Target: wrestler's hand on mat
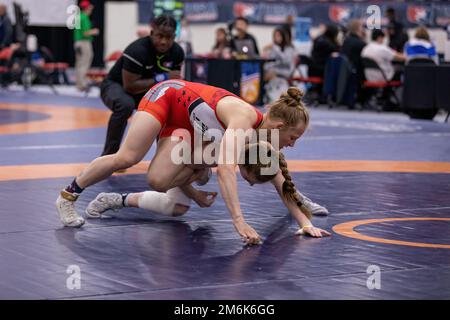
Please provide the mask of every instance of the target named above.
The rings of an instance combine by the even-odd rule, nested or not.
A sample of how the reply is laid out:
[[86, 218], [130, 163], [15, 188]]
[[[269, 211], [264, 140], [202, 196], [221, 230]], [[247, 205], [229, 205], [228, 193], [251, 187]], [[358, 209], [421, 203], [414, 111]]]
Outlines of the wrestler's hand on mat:
[[307, 235], [313, 237], [324, 237], [331, 236], [331, 235], [328, 231], [312, 226], [305, 226], [296, 232], [296, 235]]
[[233, 223], [237, 231], [240, 235], [243, 241], [247, 244], [251, 245], [255, 244], [259, 244], [262, 242], [260, 237], [256, 231], [248, 224], [244, 221], [242, 220], [238, 220], [240, 221], [234, 221]]
[[209, 207], [213, 204], [218, 194], [217, 192], [208, 192], [200, 190], [196, 190], [193, 200], [202, 208]]

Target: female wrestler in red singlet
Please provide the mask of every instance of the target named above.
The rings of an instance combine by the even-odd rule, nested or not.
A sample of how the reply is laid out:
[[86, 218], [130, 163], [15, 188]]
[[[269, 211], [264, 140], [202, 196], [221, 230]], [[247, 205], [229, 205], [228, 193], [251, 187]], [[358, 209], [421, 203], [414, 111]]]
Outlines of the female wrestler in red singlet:
[[[196, 131], [205, 132], [210, 129], [221, 130], [223, 134], [220, 144], [219, 160], [225, 154], [239, 154], [244, 148], [244, 143], [233, 143], [236, 139], [236, 130], [241, 129], [246, 130], [254, 128], [263, 129], [279, 129], [279, 148], [294, 146], [296, 140], [301, 137], [309, 122], [309, 115], [301, 100], [302, 94], [297, 88], [291, 88], [263, 114], [240, 98], [225, 90], [211, 86], [179, 80], [169, 80], [160, 83], [152, 88], [142, 100], [135, 115], [125, 140], [117, 154], [100, 157], [91, 162], [73, 181], [68, 187], [61, 191], [56, 203], [60, 218], [65, 226], [78, 227], [84, 224], [84, 219], [76, 212], [74, 203], [83, 189], [109, 177], [115, 171], [128, 168], [140, 162], [155, 140], [159, 137], [157, 151], [151, 162], [147, 175], [149, 185], [157, 191], [163, 192], [186, 183], [187, 176], [191, 176], [193, 172], [187, 173], [185, 164], [177, 164], [170, 160], [172, 150], [179, 142], [169, 137], [175, 129], [184, 129], [191, 133]], [[221, 194], [231, 214], [235, 228], [247, 243], [258, 243], [260, 238], [256, 231], [246, 223], [242, 214], [237, 192], [236, 163], [220, 162], [217, 168], [217, 175]], [[306, 216], [302, 214], [296, 203], [292, 201], [286, 204], [291, 212], [297, 208], [298, 224], [311, 227]], [[282, 175], [277, 175], [277, 190], [285, 189], [287, 179]], [[293, 194], [296, 188], [290, 188], [289, 192]], [[290, 180], [289, 187], [294, 184]], [[316, 229], [314, 233], [321, 233]]]

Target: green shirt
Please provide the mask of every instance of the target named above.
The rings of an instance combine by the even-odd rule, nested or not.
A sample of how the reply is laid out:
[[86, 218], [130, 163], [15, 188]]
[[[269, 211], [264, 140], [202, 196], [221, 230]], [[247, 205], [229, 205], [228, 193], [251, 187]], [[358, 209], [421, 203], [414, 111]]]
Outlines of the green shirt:
[[92, 29], [91, 20], [90, 22], [89, 16], [84, 13], [80, 13], [80, 28], [78, 29], [74, 29], [74, 41], [80, 41], [82, 40], [87, 41], [91, 41], [93, 40], [93, 36], [85, 36], [84, 33]]

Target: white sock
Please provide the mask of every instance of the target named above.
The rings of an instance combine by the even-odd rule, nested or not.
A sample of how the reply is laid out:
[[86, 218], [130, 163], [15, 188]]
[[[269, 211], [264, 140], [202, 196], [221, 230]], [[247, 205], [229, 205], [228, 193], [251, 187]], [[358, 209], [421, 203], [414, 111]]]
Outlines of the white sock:
[[182, 204], [180, 205], [190, 206], [191, 199], [186, 196], [179, 188], [174, 188], [165, 193], [158, 192], [152, 191], [147, 191], [142, 193], [138, 200], [138, 207], [147, 210], [159, 213], [170, 216], [173, 216], [174, 210], [176, 204]]

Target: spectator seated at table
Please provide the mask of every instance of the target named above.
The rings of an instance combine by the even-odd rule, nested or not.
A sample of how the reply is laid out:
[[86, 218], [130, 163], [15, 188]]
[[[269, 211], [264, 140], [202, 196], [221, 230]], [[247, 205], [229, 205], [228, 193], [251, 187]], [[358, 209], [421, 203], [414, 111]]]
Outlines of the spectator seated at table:
[[334, 54], [338, 53], [340, 51], [340, 47], [337, 38], [339, 33], [339, 29], [334, 25], [327, 25], [324, 32], [318, 37], [313, 41], [313, 47], [311, 56], [312, 60], [312, 64], [308, 71], [308, 76], [314, 76], [323, 77], [327, 60]]
[[256, 40], [253, 35], [252, 35], [247, 32], [249, 25], [248, 19], [241, 17], [237, 17], [233, 25], [233, 27], [237, 33], [232, 39], [230, 44], [233, 56], [240, 58], [252, 58], [259, 57], [260, 53], [259, 54], [258, 46]]
[[288, 79], [293, 75], [296, 64], [296, 51], [290, 41], [290, 39], [283, 27], [276, 27], [273, 33], [273, 43], [266, 46], [263, 52], [263, 57], [272, 60], [264, 65], [264, 81], [266, 82], [265, 89], [266, 93], [265, 98], [265, 102], [269, 103], [277, 99], [281, 93], [286, 91], [289, 86]]
[[[375, 61], [383, 72], [386, 77], [388, 81], [400, 79], [400, 72], [396, 72], [392, 63], [394, 60], [399, 61], [405, 61], [406, 59], [405, 55], [394, 50], [390, 48], [384, 44], [385, 37], [385, 33], [380, 29], [374, 29], [372, 32], [371, 39], [372, 41], [363, 48], [361, 55], [363, 57], [369, 58]], [[385, 80], [382, 74], [377, 70], [369, 69], [365, 71], [365, 76], [368, 81], [377, 82], [381, 82]]]
[[215, 43], [209, 56], [213, 58], [229, 59], [233, 56], [231, 56], [231, 52], [230, 41], [229, 43], [227, 32], [225, 28], [217, 28], [215, 32], [216, 36], [216, 38]]
[[419, 59], [422, 61], [428, 59], [438, 65], [438, 57], [436, 52], [436, 48], [430, 39], [430, 35], [425, 27], [421, 26], [416, 29], [414, 37], [406, 43], [404, 52], [406, 56], [408, 62]]

